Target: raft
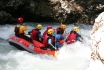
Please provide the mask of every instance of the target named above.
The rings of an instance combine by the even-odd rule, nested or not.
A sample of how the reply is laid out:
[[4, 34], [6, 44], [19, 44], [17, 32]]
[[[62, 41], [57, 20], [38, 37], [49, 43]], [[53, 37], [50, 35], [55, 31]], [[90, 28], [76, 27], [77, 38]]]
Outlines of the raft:
[[12, 36], [11, 38], [10, 36], [9, 43], [9, 44], [15, 47], [20, 50], [24, 50], [29, 52], [32, 53], [36, 53], [43, 54], [54, 55], [52, 56], [56, 57], [58, 51], [54, 50], [45, 50], [41, 48], [44, 47], [44, 44], [41, 43], [35, 40], [34, 41], [33, 40], [34, 44], [31, 43], [22, 38], [16, 37], [17, 36]]

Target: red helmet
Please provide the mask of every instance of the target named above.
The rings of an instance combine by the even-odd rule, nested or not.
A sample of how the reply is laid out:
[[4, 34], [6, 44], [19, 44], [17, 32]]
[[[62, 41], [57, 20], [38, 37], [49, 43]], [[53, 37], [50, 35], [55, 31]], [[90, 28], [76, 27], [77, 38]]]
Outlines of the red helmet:
[[52, 26], [47, 26], [47, 30], [50, 29], [52, 29]]
[[20, 17], [16, 20], [20, 23], [23, 22], [24, 19], [21, 17]]

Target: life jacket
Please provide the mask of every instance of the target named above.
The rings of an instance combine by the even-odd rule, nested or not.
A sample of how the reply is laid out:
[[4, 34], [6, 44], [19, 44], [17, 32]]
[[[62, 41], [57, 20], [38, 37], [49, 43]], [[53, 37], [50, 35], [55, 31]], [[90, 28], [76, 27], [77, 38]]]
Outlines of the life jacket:
[[24, 35], [25, 36], [28, 35], [24, 32], [29, 29], [26, 27], [28, 26], [23, 25], [21, 25], [19, 29], [19, 35], [22, 39]]
[[39, 40], [38, 34], [40, 34], [40, 31], [37, 29], [33, 29], [31, 34], [31, 38], [34, 40], [40, 41]]
[[[52, 39], [52, 44], [55, 45], [55, 36], [53, 36]], [[47, 36], [47, 30], [43, 33], [43, 37], [45, 37], [46, 34]]]
[[60, 27], [56, 29], [56, 33], [59, 34], [63, 34], [64, 33], [64, 29], [63, 31]]
[[64, 44], [64, 40], [60, 40], [59, 43], [60, 44]]
[[47, 33], [47, 30], [43, 33], [43, 36], [44, 38]]
[[49, 36], [47, 34], [44, 36], [43, 43], [45, 46], [45, 47], [50, 48], [47, 46], [50, 46], [48, 43]]
[[68, 44], [74, 43], [76, 41], [77, 33], [76, 34], [73, 30], [73, 32], [71, 32], [69, 36], [67, 38], [65, 42]]
[[[46, 34], [43, 40], [43, 45], [44, 43], [45, 47], [50, 48], [52, 47], [48, 44], [48, 39], [51, 38], [52, 40], [52, 36], [47, 34]], [[52, 41], [53, 43], [53, 40]]]
[[23, 33], [27, 30], [28, 30], [27, 26], [23, 25], [21, 25], [19, 31], [19, 33]]

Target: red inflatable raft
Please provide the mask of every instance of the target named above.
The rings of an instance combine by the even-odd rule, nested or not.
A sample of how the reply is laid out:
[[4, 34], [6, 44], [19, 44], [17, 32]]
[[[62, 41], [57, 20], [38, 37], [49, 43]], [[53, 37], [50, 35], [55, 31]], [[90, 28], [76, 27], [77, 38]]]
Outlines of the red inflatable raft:
[[34, 44], [31, 43], [21, 38], [15, 36], [11, 36], [13, 37], [10, 37], [9, 42], [10, 45], [12, 45], [17, 48], [21, 50], [25, 50], [29, 52], [34, 53], [47, 54], [52, 55], [56, 57], [57, 55], [57, 51], [53, 50], [44, 50], [40, 48], [45, 46], [43, 45], [45, 44], [43, 44], [39, 42], [34, 40]]

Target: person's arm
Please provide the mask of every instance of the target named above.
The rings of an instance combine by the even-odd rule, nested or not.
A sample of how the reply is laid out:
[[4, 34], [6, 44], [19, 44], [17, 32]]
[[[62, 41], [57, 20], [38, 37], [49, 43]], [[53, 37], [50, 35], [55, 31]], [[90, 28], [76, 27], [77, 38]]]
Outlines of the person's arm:
[[78, 41], [82, 42], [83, 41], [83, 37], [80, 35], [78, 35], [77, 38]]
[[55, 46], [52, 45], [52, 39], [49, 39], [48, 41], [48, 45], [49, 43], [52, 47], [53, 48], [55, 49]]

